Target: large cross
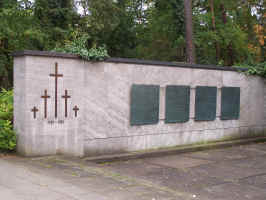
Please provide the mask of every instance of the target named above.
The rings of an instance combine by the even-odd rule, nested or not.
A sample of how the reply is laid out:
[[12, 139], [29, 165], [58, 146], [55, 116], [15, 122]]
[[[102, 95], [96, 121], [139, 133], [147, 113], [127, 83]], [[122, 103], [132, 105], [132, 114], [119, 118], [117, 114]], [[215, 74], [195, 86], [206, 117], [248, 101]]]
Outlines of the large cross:
[[67, 112], [67, 102], [68, 98], [70, 98], [72, 97], [68, 95], [68, 91], [66, 89], [65, 91], [65, 95], [64, 95], [61, 97], [65, 99], [65, 116], [66, 118], [68, 113]]
[[57, 118], [57, 95], [58, 91], [57, 93], [58, 87], [58, 79], [59, 77], [63, 77], [63, 74], [58, 74], [58, 63], [55, 63], [55, 72], [54, 74], [50, 74], [51, 77], [55, 77], [55, 118]]
[[79, 109], [76, 105], [73, 109], [75, 113], [75, 117], [77, 117], [77, 113], [79, 110]]
[[44, 99], [44, 117], [47, 118], [47, 99], [51, 97], [49, 95], [48, 97], [47, 90], [44, 91], [44, 96], [42, 96], [40, 97]]
[[31, 111], [33, 112], [34, 118], [35, 120], [36, 118], [36, 114], [39, 110], [34, 106], [34, 107]]

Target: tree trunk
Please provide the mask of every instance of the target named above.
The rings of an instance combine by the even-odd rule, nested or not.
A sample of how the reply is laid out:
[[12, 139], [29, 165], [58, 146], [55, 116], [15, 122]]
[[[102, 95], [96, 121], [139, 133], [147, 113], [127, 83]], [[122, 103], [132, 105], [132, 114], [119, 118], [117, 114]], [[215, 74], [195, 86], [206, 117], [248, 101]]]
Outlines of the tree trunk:
[[224, 24], [228, 23], [227, 22], [227, 16], [226, 11], [224, 5], [225, 4], [221, 4], [220, 6], [222, 14], [222, 19]]
[[192, 0], [184, 0], [185, 15], [186, 33], [186, 59], [188, 63], [195, 63], [195, 48], [193, 40], [193, 29], [192, 12]]
[[[230, 43], [227, 47], [227, 55], [228, 59], [226, 59], [226, 65], [232, 66], [234, 64], [233, 51], [232, 42], [230, 42]], [[220, 6], [220, 7], [222, 14], [222, 19], [225, 26], [227, 22], [227, 15], [226, 10], [223, 3]]]
[[[212, 28], [213, 32], [216, 32], [216, 23], [215, 19], [214, 4], [214, 0], [209, 0], [210, 7], [212, 18]], [[216, 62], [218, 63], [220, 59], [220, 48], [218, 43], [216, 40], [215, 44], [216, 52]]]

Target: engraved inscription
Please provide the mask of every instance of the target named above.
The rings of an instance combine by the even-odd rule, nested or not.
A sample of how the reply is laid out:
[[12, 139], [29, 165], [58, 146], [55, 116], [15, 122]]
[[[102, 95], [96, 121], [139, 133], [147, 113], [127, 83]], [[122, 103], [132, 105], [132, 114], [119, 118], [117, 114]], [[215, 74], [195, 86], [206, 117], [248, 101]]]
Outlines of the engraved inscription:
[[52, 125], [57, 124], [64, 124], [64, 120], [57, 120], [59, 121], [54, 120], [50, 120], [49, 119], [48, 124]]

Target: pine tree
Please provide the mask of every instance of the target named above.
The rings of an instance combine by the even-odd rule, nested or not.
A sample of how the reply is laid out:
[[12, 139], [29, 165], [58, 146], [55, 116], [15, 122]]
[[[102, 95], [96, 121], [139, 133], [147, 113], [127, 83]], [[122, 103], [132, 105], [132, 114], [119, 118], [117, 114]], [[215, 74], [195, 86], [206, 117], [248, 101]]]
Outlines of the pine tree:
[[194, 63], [196, 62], [195, 55], [195, 48], [193, 38], [193, 28], [192, 11], [192, 0], [184, 0], [185, 15], [186, 33], [186, 59], [188, 63]]
[[47, 35], [48, 39], [43, 49], [48, 50], [52, 49], [58, 45], [63, 45], [65, 40], [69, 37], [69, 35], [73, 30], [76, 23], [78, 23], [78, 16], [74, 8], [73, 0], [36, 0], [34, 8], [34, 15], [38, 22], [41, 26], [44, 33]]

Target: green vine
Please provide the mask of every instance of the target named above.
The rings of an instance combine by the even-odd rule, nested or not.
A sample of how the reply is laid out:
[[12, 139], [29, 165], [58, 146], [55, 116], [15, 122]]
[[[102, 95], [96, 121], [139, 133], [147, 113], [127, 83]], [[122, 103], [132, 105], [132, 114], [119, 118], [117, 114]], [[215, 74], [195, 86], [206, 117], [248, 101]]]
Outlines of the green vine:
[[75, 54], [78, 55], [85, 60], [94, 61], [100, 61], [104, 60], [109, 57], [107, 50], [105, 46], [98, 47], [94, 47], [90, 49], [89, 50], [86, 46], [89, 36], [85, 35], [81, 37], [76, 39], [70, 43], [65, 45], [63, 48], [56, 48], [52, 51], [58, 52]]
[[247, 64], [243, 64], [238, 67], [245, 68], [248, 70], [245, 73], [245, 74], [250, 75], [256, 75], [260, 76], [264, 78], [266, 78], [266, 60], [265, 62], [259, 63], [254, 64], [254, 63]]

